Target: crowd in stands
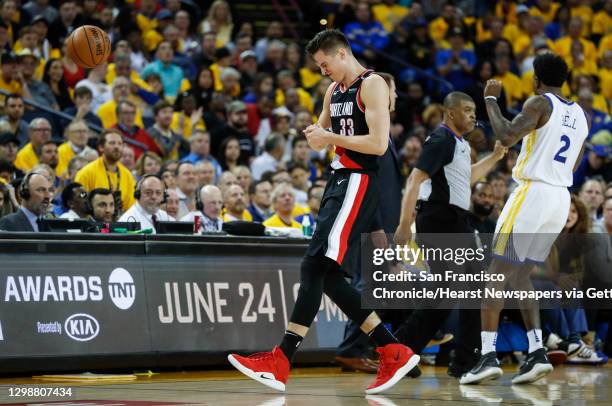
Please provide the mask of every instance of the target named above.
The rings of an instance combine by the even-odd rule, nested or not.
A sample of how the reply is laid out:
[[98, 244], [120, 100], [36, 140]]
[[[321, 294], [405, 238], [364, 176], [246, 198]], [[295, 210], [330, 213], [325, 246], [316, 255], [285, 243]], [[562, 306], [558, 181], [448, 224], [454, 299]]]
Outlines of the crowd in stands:
[[[302, 131], [317, 120], [330, 81], [304, 52], [306, 38], [292, 38], [282, 21], [272, 21], [262, 27], [234, 10], [230, 1], [210, 1], [0, 0], [0, 213], [3, 218], [25, 208], [23, 231], [37, 231], [40, 217], [91, 218], [103, 222], [139, 220], [144, 228], [163, 220], [191, 221], [200, 215], [204, 231], [220, 231], [222, 223], [235, 220], [256, 221], [272, 227], [300, 227], [305, 216], [315, 225], [333, 151], [314, 152], [308, 145]], [[533, 93], [533, 57], [542, 52], [555, 52], [564, 58], [572, 71], [562, 90], [567, 101], [579, 103], [592, 122], [587, 149], [574, 177], [572, 209], [565, 232], [592, 232], [612, 234], [612, 6], [612, 0], [426, 1], [399, 0], [369, 1], [320, 1], [313, 24], [315, 33], [319, 17], [325, 16], [328, 26], [344, 30], [354, 53], [365, 65], [394, 75], [399, 95], [396, 112], [392, 115], [391, 136], [400, 153], [403, 175], [407, 177], [418, 158], [427, 135], [441, 123], [444, 110], [441, 101], [452, 89], [470, 94], [476, 103], [478, 126], [467, 136], [475, 160], [493, 150], [494, 140], [482, 96], [485, 82], [492, 77], [502, 81], [503, 93], [500, 102], [503, 113], [510, 120]], [[510, 176], [520, 147], [511, 149], [495, 171], [473, 188], [472, 209], [477, 227], [488, 233], [515, 184]], [[113, 43], [109, 61], [87, 71], [66, 56], [66, 38], [76, 27], [89, 23], [104, 28]], [[556, 334], [574, 340], [576, 331]]]

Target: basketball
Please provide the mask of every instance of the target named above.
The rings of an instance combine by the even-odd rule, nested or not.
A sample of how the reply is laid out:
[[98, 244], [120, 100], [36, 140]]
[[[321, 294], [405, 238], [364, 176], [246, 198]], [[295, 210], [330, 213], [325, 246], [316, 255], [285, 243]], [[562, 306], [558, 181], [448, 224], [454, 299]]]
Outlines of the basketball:
[[67, 54], [76, 64], [84, 68], [93, 68], [106, 61], [110, 54], [111, 50], [110, 40], [106, 32], [97, 26], [90, 25], [86, 25], [78, 28], [71, 33], [67, 40]]

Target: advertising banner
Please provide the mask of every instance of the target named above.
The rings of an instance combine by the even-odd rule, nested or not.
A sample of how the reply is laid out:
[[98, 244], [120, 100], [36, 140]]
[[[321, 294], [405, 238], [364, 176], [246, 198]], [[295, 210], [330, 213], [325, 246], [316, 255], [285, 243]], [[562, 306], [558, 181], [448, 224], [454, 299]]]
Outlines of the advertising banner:
[[3, 356], [51, 356], [145, 352], [151, 351], [146, 313], [144, 283], [141, 258], [137, 256], [65, 255], [0, 254], [0, 299], [2, 303], [0, 314], [0, 346]]
[[[208, 351], [253, 350], [269, 348], [277, 344], [284, 331], [293, 308], [299, 287], [299, 273], [300, 257], [268, 256], [263, 253], [258, 257], [235, 255], [204, 256], [198, 257], [147, 256], [144, 263], [147, 292], [149, 296], [149, 312], [153, 347], [160, 351]], [[303, 344], [303, 349], [334, 348], [341, 342], [343, 334], [346, 317], [329, 298], [324, 297], [317, 318]]]

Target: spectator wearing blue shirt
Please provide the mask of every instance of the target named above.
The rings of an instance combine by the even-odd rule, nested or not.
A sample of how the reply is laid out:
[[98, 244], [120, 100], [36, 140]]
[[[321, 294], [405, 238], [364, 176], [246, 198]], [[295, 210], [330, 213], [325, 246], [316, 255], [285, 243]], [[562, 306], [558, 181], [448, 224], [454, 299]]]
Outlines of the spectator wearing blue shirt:
[[439, 74], [452, 84], [455, 90], [462, 91], [468, 88], [472, 83], [472, 71], [476, 62], [476, 58], [474, 52], [465, 49], [464, 31], [459, 27], [454, 27], [449, 30], [448, 40], [452, 48], [438, 51], [436, 55], [436, 68]]
[[554, 20], [545, 26], [544, 31], [546, 35], [550, 40], [555, 41], [559, 39], [568, 34], [568, 29], [569, 21], [571, 17], [571, 12], [569, 7], [565, 6], [562, 6], [557, 9]]
[[197, 129], [190, 139], [190, 153], [182, 159], [182, 162], [189, 162], [195, 165], [201, 161], [207, 161], [211, 163], [214, 169], [215, 175], [215, 183], [221, 174], [222, 170], [221, 166], [217, 160], [210, 154], [210, 135], [206, 130]]
[[344, 27], [344, 32], [350, 44], [352, 51], [356, 57], [365, 59], [369, 63], [373, 63], [376, 59], [376, 53], [370, 49], [361, 44], [369, 45], [377, 50], [383, 50], [389, 42], [389, 38], [381, 23], [373, 20], [369, 4], [364, 1], [357, 3], [355, 14], [357, 21], [349, 23]]
[[184, 76], [183, 71], [180, 67], [172, 63], [174, 56], [174, 52], [171, 43], [168, 41], [164, 41], [159, 44], [156, 53], [156, 61], [149, 64], [142, 70], [141, 77], [145, 80], [151, 73], [155, 73], [160, 76], [164, 89], [164, 93], [165, 95], [174, 99], [179, 93]]
[[582, 185], [587, 179], [599, 176], [603, 178], [605, 183], [612, 182], [612, 165], [609, 164], [612, 160], [612, 134], [608, 131], [604, 129], [593, 135], [590, 141], [586, 145], [587, 148], [580, 164], [574, 173], [574, 180], [571, 192], [577, 192]]
[[591, 120], [591, 126], [588, 139], [590, 140], [593, 135], [610, 124], [610, 116], [604, 112], [597, 109], [593, 108], [593, 99], [594, 101], [593, 92], [589, 88], [583, 87], [578, 92], [578, 103], [583, 110]]

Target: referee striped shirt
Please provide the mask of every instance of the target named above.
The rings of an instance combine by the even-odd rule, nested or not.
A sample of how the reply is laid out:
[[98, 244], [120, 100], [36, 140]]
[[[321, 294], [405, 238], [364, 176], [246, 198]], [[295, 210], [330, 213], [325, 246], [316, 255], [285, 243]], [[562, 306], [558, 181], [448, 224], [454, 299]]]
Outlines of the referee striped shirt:
[[454, 205], [464, 210], [469, 210], [471, 193], [470, 181], [471, 175], [471, 150], [468, 142], [443, 123], [426, 138], [420, 157], [415, 167], [429, 174], [430, 179], [421, 184], [418, 199], [422, 201]]

